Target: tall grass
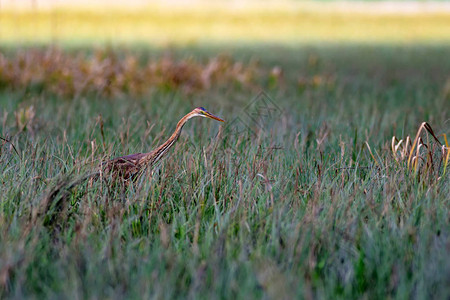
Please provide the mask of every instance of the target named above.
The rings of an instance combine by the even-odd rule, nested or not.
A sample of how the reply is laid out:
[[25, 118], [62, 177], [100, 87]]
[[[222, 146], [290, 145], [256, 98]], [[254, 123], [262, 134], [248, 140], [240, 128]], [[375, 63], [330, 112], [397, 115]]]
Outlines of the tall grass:
[[[449, 172], [443, 169], [449, 148], [441, 134], [448, 134], [448, 94], [445, 87], [449, 66], [442, 48], [349, 48], [332, 49], [296, 48], [282, 58], [275, 69], [270, 54], [260, 56], [260, 74], [253, 79], [280, 109], [280, 113], [252, 122], [246, 109], [257, 94], [257, 88], [240, 85], [211, 86], [189, 94], [183, 88], [152, 88], [143, 96], [81, 94], [77, 97], [59, 95], [45, 89], [33, 90], [2, 89], [0, 96], [1, 109], [0, 230], [0, 291], [2, 298], [42, 297], [101, 298], [351, 298], [445, 298], [449, 296]], [[223, 126], [204, 120], [191, 120], [167, 159], [125, 190], [113, 187], [103, 181], [87, 182], [71, 190], [68, 198], [46, 202], [46, 196], [55, 186], [83, 175], [104, 158], [152, 149], [168, 137], [180, 117], [194, 107], [200, 105], [228, 120]], [[416, 136], [422, 121], [427, 121], [437, 139], [447, 148], [432, 147], [433, 137], [427, 142], [424, 129], [419, 131], [423, 143], [417, 156], [424, 159], [414, 168], [408, 167], [416, 150], [409, 148], [402, 159], [401, 146], [392, 148], [392, 135], [398, 140]], [[234, 60], [248, 66], [247, 53], [237, 52]], [[425, 167], [430, 154], [436, 163], [432, 172]], [[195, 52], [197, 61], [203, 61], [212, 54]], [[240, 121], [248, 125], [238, 135], [234, 132]], [[418, 138], [411, 142], [416, 149], [420, 143]]]

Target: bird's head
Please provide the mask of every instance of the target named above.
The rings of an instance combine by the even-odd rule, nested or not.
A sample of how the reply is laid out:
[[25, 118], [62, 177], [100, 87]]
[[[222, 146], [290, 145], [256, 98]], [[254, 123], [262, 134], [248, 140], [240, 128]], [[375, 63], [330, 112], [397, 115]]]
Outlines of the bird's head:
[[191, 112], [192, 116], [191, 117], [197, 116], [204, 117], [216, 120], [221, 122], [225, 122], [224, 120], [214, 115], [206, 110], [205, 108], [201, 107], [197, 107]]

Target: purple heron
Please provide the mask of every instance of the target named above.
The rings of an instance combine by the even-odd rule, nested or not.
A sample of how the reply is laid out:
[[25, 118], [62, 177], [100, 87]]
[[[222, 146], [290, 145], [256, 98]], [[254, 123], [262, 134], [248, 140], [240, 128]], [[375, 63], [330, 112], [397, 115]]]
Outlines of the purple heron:
[[[119, 157], [103, 162], [96, 171], [70, 182], [67, 177], [61, 179], [45, 194], [44, 209], [45, 212], [56, 199], [57, 203], [55, 206], [61, 208], [66, 202], [61, 200], [65, 198], [69, 195], [69, 191], [78, 185], [89, 179], [97, 179], [100, 177], [116, 179], [124, 178], [126, 186], [130, 180], [135, 179], [141, 175], [145, 169], [148, 169], [155, 165], [168, 151], [178, 139], [183, 127], [188, 120], [194, 117], [204, 117], [223, 122], [225, 121], [212, 114], [202, 107], [198, 107], [193, 110], [182, 118], [178, 123], [175, 130], [169, 139], [152, 151], [145, 153], [138, 153]], [[52, 223], [56, 218], [50, 218]]]
[[165, 155], [178, 139], [183, 127], [188, 120], [194, 117], [203, 117], [213, 119], [221, 122], [225, 122], [222, 119], [212, 114], [202, 107], [197, 107], [189, 113], [182, 117], [178, 123], [172, 135], [162, 144], [152, 151], [145, 153], [139, 153], [118, 157], [111, 160], [107, 161], [102, 164], [102, 169], [106, 174], [110, 174], [116, 177], [120, 177], [126, 180], [135, 178], [142, 170], [149, 169], [154, 165]]

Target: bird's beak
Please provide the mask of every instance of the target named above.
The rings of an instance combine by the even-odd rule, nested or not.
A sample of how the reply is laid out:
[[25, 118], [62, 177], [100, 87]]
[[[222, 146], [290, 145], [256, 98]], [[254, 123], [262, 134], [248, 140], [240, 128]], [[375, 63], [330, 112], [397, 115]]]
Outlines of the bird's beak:
[[225, 122], [224, 120], [208, 112], [205, 112], [205, 115], [210, 118], [221, 122]]

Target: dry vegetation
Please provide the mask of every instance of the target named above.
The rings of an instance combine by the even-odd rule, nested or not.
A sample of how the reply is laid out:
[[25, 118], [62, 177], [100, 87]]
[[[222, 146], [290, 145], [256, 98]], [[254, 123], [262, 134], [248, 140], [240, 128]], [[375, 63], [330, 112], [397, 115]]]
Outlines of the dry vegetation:
[[152, 89], [177, 89], [188, 94], [211, 88], [212, 85], [217, 88], [235, 84], [247, 86], [254, 82], [259, 70], [255, 64], [244, 65], [239, 62], [234, 62], [231, 57], [223, 55], [210, 58], [204, 63], [189, 59], [178, 60], [169, 54], [158, 59], [141, 62], [137, 56], [130, 53], [122, 53], [118, 54], [113, 51], [98, 50], [90, 54], [80, 53], [73, 55], [64, 52], [56, 48], [51, 48], [44, 50], [31, 50], [19, 51], [9, 56], [0, 54], [0, 88], [14, 90], [31, 90], [44, 91], [63, 97], [77, 97], [89, 95], [99, 95], [107, 97], [117, 97], [122, 95], [140, 97], [146, 94]]

